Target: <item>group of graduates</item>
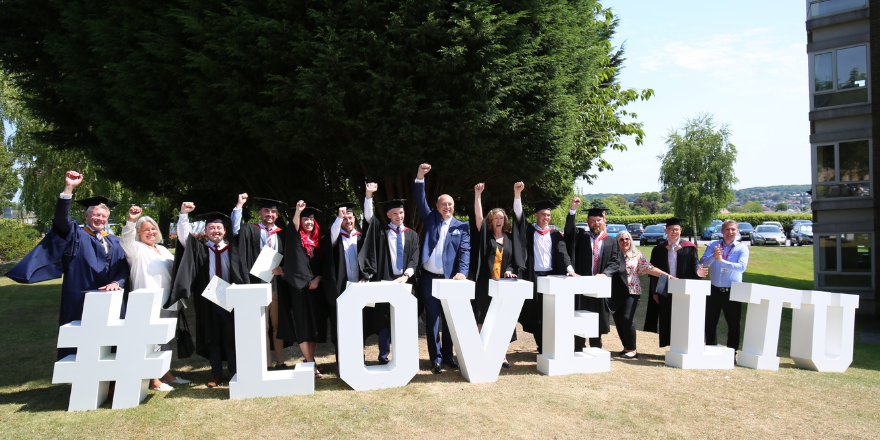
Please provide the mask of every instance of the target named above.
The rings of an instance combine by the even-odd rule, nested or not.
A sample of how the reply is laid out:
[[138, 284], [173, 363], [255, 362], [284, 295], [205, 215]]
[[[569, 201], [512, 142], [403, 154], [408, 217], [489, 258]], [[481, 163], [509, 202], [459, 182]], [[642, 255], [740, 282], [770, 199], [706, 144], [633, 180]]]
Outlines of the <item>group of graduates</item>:
[[[474, 280], [477, 292], [472, 304], [477, 324], [481, 327], [490, 305], [489, 279], [520, 278], [534, 282], [533, 297], [525, 302], [519, 318], [523, 330], [533, 335], [541, 353], [543, 315], [541, 295], [537, 293], [537, 277], [550, 275], [575, 276], [607, 276], [612, 278], [612, 299], [577, 297], [575, 308], [600, 313], [600, 333], [608, 333], [613, 315], [619, 331], [629, 333], [633, 317], [622, 310], [632, 305], [625, 257], [617, 240], [606, 235], [603, 209], [588, 210], [589, 228], [578, 230], [574, 222], [580, 200], [573, 200], [563, 234], [549, 224], [553, 202], [534, 202], [535, 223], [525, 221], [521, 196], [523, 182], [515, 183], [512, 223], [502, 208], [491, 209], [484, 217], [481, 200], [484, 184], [475, 185], [474, 214], [467, 223], [454, 218], [454, 199], [444, 193], [431, 208], [425, 197], [425, 178], [432, 166], [421, 164], [413, 185], [417, 213], [425, 227], [422, 236], [405, 226], [405, 200], [397, 199], [376, 203], [386, 218], [375, 216], [372, 197], [379, 185], [367, 183], [361, 223], [357, 219], [355, 202], [335, 206], [332, 226], [324, 234], [316, 218], [322, 211], [299, 200], [286, 226], [276, 224], [288, 213], [283, 202], [241, 194], [230, 216], [217, 212], [197, 215], [204, 223], [204, 231], [192, 233], [189, 215], [195, 211], [194, 203], [183, 202], [177, 224], [178, 242], [173, 256], [162, 246], [157, 224], [133, 205], [121, 239], [105, 231], [111, 208], [117, 203], [101, 197], [76, 201], [87, 208], [84, 227], [76, 226], [69, 214], [73, 190], [82, 180], [82, 175], [70, 170], [58, 201], [53, 226], [41, 243], [6, 276], [27, 284], [64, 276], [59, 326], [81, 319], [86, 291], [150, 288], [163, 288], [163, 316], [176, 316], [190, 301], [196, 316], [196, 353], [209, 359], [213, 377], [208, 386], [222, 384], [222, 362], [226, 360], [229, 377], [235, 374], [234, 314], [201, 296], [214, 276], [235, 285], [266, 282], [249, 273], [261, 252], [267, 247], [283, 255], [282, 263], [271, 274], [272, 301], [267, 316], [269, 333], [267, 353], [275, 352], [268, 360], [269, 369], [285, 369], [284, 348], [298, 343], [306, 362], [314, 362], [317, 344], [337, 340], [336, 300], [349, 283], [387, 281], [411, 284], [423, 311], [431, 372], [439, 374], [446, 368], [459, 368], [440, 301], [432, 296], [433, 279]], [[364, 336], [378, 335], [379, 364], [387, 364], [391, 352], [390, 305], [381, 303], [364, 310]], [[694, 244], [684, 242], [668, 247], [672, 266], [678, 257], [679, 278], [699, 278]], [[660, 298], [649, 309], [649, 322], [659, 323], [660, 346], [669, 345], [671, 300]], [[259, 223], [243, 223], [242, 212], [250, 198], [259, 202]], [[169, 373], [150, 384], [153, 389], [170, 390], [169, 384], [188, 382]], [[634, 327], [631, 340], [621, 332], [627, 351], [635, 352]], [[58, 359], [77, 353], [75, 348], [59, 348]], [[575, 337], [575, 349], [582, 349], [588, 341]], [[601, 337], [589, 339], [590, 346], [601, 347]], [[511, 368], [505, 357], [501, 367]], [[315, 376], [323, 375], [316, 364]]]

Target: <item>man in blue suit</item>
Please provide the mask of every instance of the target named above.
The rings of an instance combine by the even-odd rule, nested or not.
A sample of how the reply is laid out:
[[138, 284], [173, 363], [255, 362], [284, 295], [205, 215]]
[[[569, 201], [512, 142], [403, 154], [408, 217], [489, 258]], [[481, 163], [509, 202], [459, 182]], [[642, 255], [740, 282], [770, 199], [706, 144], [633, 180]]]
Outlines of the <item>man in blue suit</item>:
[[[419, 216], [425, 224], [425, 234], [422, 240], [419, 283], [421, 296], [426, 312], [426, 332], [427, 346], [432, 365], [431, 371], [435, 374], [442, 373], [441, 362], [452, 368], [460, 368], [453, 356], [453, 344], [446, 321], [443, 315], [441, 302], [432, 296], [432, 284], [434, 279], [448, 279], [463, 280], [467, 278], [469, 266], [470, 252], [469, 225], [454, 218], [454, 201], [448, 194], [441, 195], [436, 201], [436, 209], [431, 210], [426, 200], [424, 176], [432, 169], [430, 164], [421, 164], [415, 182], [414, 190]], [[442, 340], [440, 334], [442, 326]]]

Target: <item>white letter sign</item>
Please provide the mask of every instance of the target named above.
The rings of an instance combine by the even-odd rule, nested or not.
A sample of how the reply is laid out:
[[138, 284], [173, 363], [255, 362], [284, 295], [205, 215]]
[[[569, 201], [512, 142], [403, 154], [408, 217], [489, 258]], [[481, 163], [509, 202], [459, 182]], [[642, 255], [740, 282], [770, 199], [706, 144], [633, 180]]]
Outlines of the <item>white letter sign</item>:
[[266, 308], [271, 302], [271, 284], [243, 284], [232, 285], [226, 289], [227, 304], [235, 310], [235, 333], [237, 372], [229, 382], [230, 399], [292, 395], [314, 394], [314, 362], [296, 364], [294, 370], [267, 371], [267, 347]]
[[[355, 390], [360, 391], [406, 386], [418, 372], [419, 353], [418, 344], [418, 329], [417, 300], [411, 293], [412, 285], [388, 281], [383, 282], [353, 283], [337, 298], [338, 332], [338, 359], [340, 378]], [[363, 320], [362, 309], [372, 303], [389, 303], [391, 324], [391, 359], [387, 365], [366, 366], [364, 362], [363, 338]]]
[[538, 278], [538, 292], [543, 294], [543, 353], [537, 356], [537, 369], [547, 375], [563, 375], [593, 372], [610, 372], [610, 353], [600, 348], [586, 346], [581, 353], [574, 353], [574, 335], [586, 338], [599, 336], [598, 325], [598, 313], [574, 310], [574, 299], [577, 294], [600, 298], [610, 298], [611, 286], [611, 278], [603, 277], [581, 277], [547, 276]]
[[797, 366], [806, 369], [825, 372], [844, 372], [853, 361], [854, 326], [855, 311], [858, 307], [859, 297], [854, 295], [814, 291], [802, 291], [801, 309], [793, 310], [792, 321], [791, 356]]
[[[154, 351], [154, 345], [166, 343], [174, 337], [176, 318], [158, 318], [163, 294], [162, 289], [141, 289], [130, 293], [125, 320], [119, 318], [124, 291], [99, 291], [86, 293], [82, 318], [60, 327], [57, 347], [77, 347], [77, 354], [68, 356], [55, 363], [52, 383], [72, 383], [68, 411], [94, 410], [107, 398], [110, 381], [116, 381], [112, 409], [135, 407], [146, 398], [150, 379], [160, 377], [170, 369], [171, 351]], [[117, 347], [116, 353], [111, 353], [111, 346]]]
[[432, 288], [433, 296], [440, 300], [458, 357], [463, 377], [471, 383], [492, 382], [497, 381], [503, 360], [509, 346], [511, 337], [515, 329], [517, 320], [524, 301], [532, 296], [533, 284], [527, 281], [507, 280], [489, 280], [489, 294], [492, 298], [482, 330], [478, 330], [470, 302], [475, 296], [475, 282], [467, 280], [456, 280], [434, 279]]
[[735, 364], [750, 368], [776, 371], [779, 367], [780, 360], [776, 355], [783, 307], [800, 309], [801, 299], [801, 291], [777, 287], [749, 283], [733, 282], [729, 300], [748, 303], [743, 346]]
[[706, 301], [710, 293], [710, 281], [698, 280], [670, 279], [668, 283], [669, 291], [672, 296], [672, 306], [670, 344], [670, 350], [666, 352], [665, 363], [670, 366], [685, 369], [734, 369], [734, 348], [705, 345], [705, 321]]

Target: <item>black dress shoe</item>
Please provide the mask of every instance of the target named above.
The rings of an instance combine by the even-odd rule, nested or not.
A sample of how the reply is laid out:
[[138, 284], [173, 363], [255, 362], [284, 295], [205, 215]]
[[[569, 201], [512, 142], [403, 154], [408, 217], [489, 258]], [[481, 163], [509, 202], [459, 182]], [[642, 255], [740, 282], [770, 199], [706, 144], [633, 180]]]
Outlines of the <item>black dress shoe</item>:
[[387, 360], [378, 359], [379, 366], [380, 365], [386, 365], [390, 362]]
[[460, 367], [457, 361], [452, 357], [451, 357], [447, 359], [443, 359], [443, 363], [450, 367], [451, 368], [455, 369], [459, 369]]
[[434, 374], [441, 374], [442, 372], [441, 364], [438, 362], [434, 362], [431, 371]]
[[502, 363], [502, 367], [505, 368], [511, 368], [511, 364], [509, 362], [505, 361]]

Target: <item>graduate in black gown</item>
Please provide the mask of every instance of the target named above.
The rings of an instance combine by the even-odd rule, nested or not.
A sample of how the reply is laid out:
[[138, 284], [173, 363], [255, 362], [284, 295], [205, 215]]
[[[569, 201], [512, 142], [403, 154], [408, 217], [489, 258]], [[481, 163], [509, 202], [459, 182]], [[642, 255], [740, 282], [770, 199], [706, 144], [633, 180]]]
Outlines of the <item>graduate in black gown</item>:
[[537, 278], [541, 276], [556, 275], [578, 276], [573, 269], [563, 236], [558, 230], [551, 229], [549, 223], [552, 209], [556, 207], [554, 203], [547, 201], [534, 202], [536, 223], [532, 224], [526, 223], [520, 196], [525, 185], [518, 181], [514, 186], [514, 225], [513, 232], [515, 266], [521, 267], [521, 277], [534, 283], [532, 299], [526, 300], [519, 317], [524, 331], [534, 334], [539, 354], [542, 350], [543, 296], [537, 292]]
[[[397, 199], [382, 203], [388, 220], [376, 216], [364, 219], [370, 223], [364, 243], [364, 248], [359, 254], [359, 263], [365, 277], [372, 281], [392, 281], [411, 284], [413, 288], [412, 293], [416, 297], [416, 272], [419, 256], [419, 237], [415, 231], [403, 225], [405, 217], [404, 205], [405, 199]], [[390, 351], [391, 338], [390, 325], [390, 305], [386, 303], [378, 303], [374, 308], [370, 325], [372, 328], [369, 334], [379, 334], [379, 353], [378, 360], [380, 364], [387, 364]]]
[[[297, 202], [295, 214], [288, 227], [289, 231], [285, 267], [285, 278], [293, 287], [291, 291], [291, 307], [297, 340], [306, 362], [315, 362], [315, 355], [317, 344], [326, 342], [328, 321], [328, 308], [325, 293], [320, 287], [322, 281], [323, 265], [323, 257], [319, 247], [320, 237], [320, 228], [314, 216], [320, 213], [318, 209], [306, 206], [305, 202], [301, 200]], [[315, 377], [320, 379], [323, 375], [315, 364]]]
[[[612, 298], [622, 294], [628, 295], [625, 263], [617, 240], [606, 233], [605, 208], [592, 208], [588, 210], [588, 230], [578, 230], [575, 225], [576, 213], [581, 203], [580, 198], [576, 197], [571, 202], [569, 214], [566, 219], [564, 234], [567, 247], [575, 272], [583, 276], [612, 277]], [[610, 332], [610, 301], [606, 298], [598, 298], [575, 295], [575, 310], [586, 310], [599, 314], [599, 337], [590, 338], [590, 347], [602, 348], [602, 335]], [[585, 339], [575, 335], [575, 351], [582, 351], [585, 345]]]
[[[119, 238], [105, 231], [111, 209], [119, 203], [104, 197], [95, 197], [76, 201], [87, 208], [85, 216], [85, 226], [80, 227], [71, 219], [69, 214], [73, 191], [83, 180], [83, 175], [75, 171], [68, 171], [65, 175], [65, 186], [57, 202], [51, 229], [35, 248], [5, 275], [16, 282], [30, 284], [59, 278], [63, 275], [59, 326], [82, 319], [86, 291], [106, 290], [122, 290], [129, 275], [129, 266]], [[58, 360], [77, 353], [76, 348], [58, 348]], [[120, 318], [125, 316], [124, 302]]]
[[[322, 237], [320, 244], [322, 254], [325, 256], [322, 285], [326, 298], [331, 328], [330, 334], [332, 341], [338, 350], [337, 300], [344, 290], [349, 282], [366, 282], [358, 262], [358, 255], [364, 248], [363, 243], [366, 237], [365, 233], [370, 224], [365, 222], [359, 230], [355, 227], [357, 222], [354, 209], [358, 206], [354, 203], [345, 203], [334, 208], [337, 216], [330, 228], [330, 233]], [[364, 208], [372, 216], [372, 195], [371, 186], [375, 187], [376, 183], [368, 183]], [[364, 308], [364, 314], [368, 313], [368, 308]]]
[[[237, 244], [237, 260], [232, 268], [233, 276], [253, 284], [265, 283], [261, 279], [249, 274], [263, 247], [267, 246], [281, 254], [285, 254], [286, 231], [276, 224], [283, 212], [284, 203], [276, 200], [254, 197], [259, 203], [260, 222], [256, 224], [244, 223], [242, 219], [242, 210], [249, 197], [244, 192], [238, 196], [238, 202], [231, 215], [234, 240]], [[267, 342], [269, 351], [274, 351], [275, 361], [274, 369], [286, 369], [284, 362], [284, 348], [292, 345], [297, 339], [291, 311], [291, 286], [284, 278], [284, 258], [280, 266], [273, 269], [273, 278], [271, 282], [273, 295], [267, 316], [268, 338]], [[271, 358], [267, 364], [271, 365]]]
[[[703, 268], [699, 263], [699, 258], [696, 244], [681, 239], [682, 228], [681, 224], [682, 218], [672, 217], [666, 220], [666, 228], [667, 240], [659, 243], [652, 251], [650, 263], [658, 269], [680, 279], [702, 279], [708, 272], [708, 268]], [[671, 295], [667, 292], [657, 292], [658, 277], [650, 276], [650, 288], [651, 300], [657, 305], [659, 324], [659, 347], [670, 346], [672, 303]], [[670, 262], [674, 262], [674, 267], [670, 267]]]
[[184, 202], [181, 207], [177, 228], [178, 240], [175, 256], [175, 268], [171, 293], [167, 305], [172, 304], [183, 298], [192, 298], [196, 319], [195, 345], [197, 354], [208, 359], [211, 365], [212, 379], [206, 384], [211, 388], [222, 384], [222, 363], [226, 360], [229, 378], [236, 374], [234, 314], [202, 296], [205, 289], [215, 276], [228, 283], [248, 283], [232, 272], [233, 262], [238, 260], [234, 241], [226, 243], [226, 232], [231, 229], [231, 219], [218, 211], [196, 216], [205, 221], [204, 234], [207, 240], [202, 243], [190, 230], [189, 213], [195, 209], [193, 202]]
[[[486, 184], [480, 183], [474, 186], [475, 194], [474, 215], [470, 220], [471, 239], [472, 269], [469, 276], [475, 283], [475, 298], [472, 302], [472, 307], [479, 330], [481, 330], [492, 299], [489, 295], [489, 280], [504, 278], [517, 278], [518, 268], [514, 266], [512, 229], [504, 210], [500, 208], [495, 208], [489, 211], [488, 216], [484, 219], [481, 200], [481, 196]], [[501, 367], [512, 368], [505, 356]], [[515, 328], [510, 342], [517, 340]]]

